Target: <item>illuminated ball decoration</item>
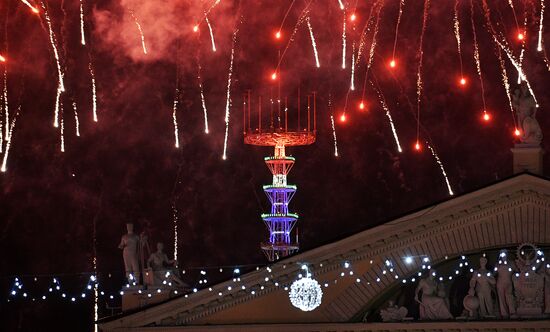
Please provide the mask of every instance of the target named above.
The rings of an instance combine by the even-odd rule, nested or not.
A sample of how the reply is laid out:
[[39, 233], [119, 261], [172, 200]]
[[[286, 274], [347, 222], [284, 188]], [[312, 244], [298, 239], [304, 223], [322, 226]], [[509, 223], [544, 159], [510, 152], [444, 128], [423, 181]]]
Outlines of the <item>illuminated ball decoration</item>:
[[315, 280], [309, 277], [304, 277], [292, 283], [289, 294], [289, 298], [293, 306], [303, 311], [312, 311], [321, 305], [322, 297], [323, 293], [319, 283]]

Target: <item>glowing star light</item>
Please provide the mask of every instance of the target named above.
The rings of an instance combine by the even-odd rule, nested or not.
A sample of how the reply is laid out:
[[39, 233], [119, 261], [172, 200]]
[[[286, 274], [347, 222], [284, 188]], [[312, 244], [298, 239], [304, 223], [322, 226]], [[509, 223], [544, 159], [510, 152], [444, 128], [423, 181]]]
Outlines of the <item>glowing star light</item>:
[[354, 13], [350, 16], [350, 20], [353, 21], [357, 20], [355, 19], [357, 18], [355, 13]]
[[521, 133], [520, 130], [516, 128], [514, 132], [514, 135], [518, 137], [522, 134]]
[[396, 67], [396, 63], [395, 59], [393, 59], [389, 62], [389, 66], [392, 68], [395, 68]]
[[517, 35], [517, 39], [520, 41], [523, 41], [525, 38], [525, 34], [523, 32], [519, 32]]
[[483, 119], [486, 123], [487, 122], [491, 119], [490, 115], [486, 112], [484, 112], [483, 115]]
[[281, 37], [281, 31], [277, 31], [275, 34], [275, 38], [278, 39], [282, 38]]
[[347, 118], [345, 113], [342, 113], [340, 117], [340, 121], [343, 122], [344, 122], [348, 119]]
[[275, 72], [274, 71], [271, 75], [271, 79], [274, 80], [278, 79], [277, 78], [277, 73]]
[[363, 101], [361, 101], [359, 105], [359, 109], [362, 110], [365, 108], [365, 105]]
[[463, 77], [462, 77], [459, 82], [461, 84], [459, 85], [465, 86], [467, 82], [465, 78]]
[[414, 148], [415, 146], [415, 150], [419, 151], [421, 150], [421, 146], [419, 142], [418, 141], [416, 142]]
[[312, 311], [319, 307], [322, 301], [322, 297], [323, 293], [320, 284], [315, 280], [309, 277], [305, 277], [298, 280], [292, 283], [289, 294], [289, 298], [293, 306], [303, 311]]
[[195, 33], [199, 31], [199, 27], [200, 26], [197, 25], [193, 26], [193, 32], [195, 32]]
[[0, 54], [0, 62], [6, 62], [7, 60], [4, 56]]

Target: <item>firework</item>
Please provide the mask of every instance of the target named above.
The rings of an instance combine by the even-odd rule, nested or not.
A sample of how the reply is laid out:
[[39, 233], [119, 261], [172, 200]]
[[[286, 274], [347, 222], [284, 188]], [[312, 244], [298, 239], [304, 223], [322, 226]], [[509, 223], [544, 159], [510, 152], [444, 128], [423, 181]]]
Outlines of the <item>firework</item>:
[[90, 58], [89, 66], [89, 70], [91, 79], [92, 87], [92, 110], [93, 120], [94, 122], [98, 122], [97, 109], [96, 87], [95, 76], [91, 60]]
[[75, 122], [75, 126], [76, 136], [80, 136], [79, 122], [79, 118], [78, 114], [77, 105], [75, 101], [72, 102], [72, 103], [74, 114]]
[[343, 0], [338, 0], [339, 6], [340, 9], [343, 10], [345, 9], [345, 7], [342, 1]]
[[60, 127], [59, 126], [59, 118], [60, 110], [62, 106], [61, 101], [61, 96], [62, 92], [60, 88], [58, 87], [56, 91], [56, 95], [54, 113], [54, 117], [53, 126], [56, 128]]
[[345, 69], [346, 67], [346, 14], [344, 9], [343, 20], [342, 40], [342, 68]]
[[208, 26], [211, 38], [212, 48], [213, 52], [216, 52], [216, 48], [214, 36], [212, 27], [209, 20], [208, 21], [208, 17], [205, 16], [205, 18], [207, 25]]
[[382, 7], [380, 7], [378, 11], [375, 25], [372, 38], [371, 45], [369, 52], [369, 56], [367, 60], [366, 68], [365, 72], [365, 76], [363, 84], [362, 95], [361, 100], [364, 100], [364, 98], [366, 87], [367, 80], [369, 71], [372, 65], [373, 59], [374, 59], [375, 51], [377, 43], [377, 37], [379, 29], [381, 14]]
[[177, 209], [175, 205], [175, 204], [172, 205], [173, 213], [173, 219], [174, 239], [174, 261], [176, 261], [176, 265], [177, 265], [178, 255], [178, 218]]
[[234, 58], [234, 54], [237, 37], [238, 29], [237, 27], [234, 31], [232, 41], [232, 46], [230, 60], [230, 64], [228, 74], [227, 89], [226, 100], [225, 115], [224, 119], [226, 127], [225, 132], [223, 152], [222, 159], [226, 161], [227, 155], [227, 146], [229, 126], [230, 110], [230, 106], [231, 100], [230, 95], [232, 78]]
[[464, 79], [463, 72], [463, 64], [462, 60], [461, 43], [460, 30], [459, 11], [458, 9], [460, 0], [455, 0], [454, 11], [454, 25], [453, 23], [455, 37], [457, 42], [457, 48], [459, 57], [460, 65], [460, 69], [461, 77], [460, 82], [461, 86], [466, 84], [466, 80]]
[[199, 65], [199, 85], [201, 98], [201, 102], [203, 110], [204, 123], [204, 127], [205, 127], [204, 131], [207, 135], [209, 133], [208, 116], [207, 108], [205, 100], [204, 91], [201, 78], [200, 75], [200, 63]]
[[176, 149], [180, 147], [179, 142], [179, 136], [177, 118], [177, 109], [179, 97], [179, 89], [180, 88], [176, 87], [176, 93], [174, 98], [173, 107], [173, 111], [172, 115], [174, 128], [175, 145]]
[[36, 14], [39, 13], [39, 10], [28, 2], [27, 0], [21, 0], [22, 4], [23, 3], [30, 8], [32, 12]]
[[353, 43], [352, 46], [352, 56], [351, 69], [350, 86], [350, 90], [355, 90], [354, 80], [355, 68], [356, 65], [355, 60], [355, 43]]
[[538, 36], [537, 51], [539, 51], [539, 52], [543, 50], [542, 44], [543, 24], [544, 16], [545, 4], [544, 0], [540, 0], [540, 5], [541, 9], [540, 10], [539, 27]]
[[85, 35], [84, 28], [84, 18], [83, 5], [83, 1], [85, 0], [79, 0], [80, 4], [80, 27], [81, 39], [81, 43], [82, 45], [86, 45]]
[[7, 61], [6, 57], [1, 54], [0, 55], [0, 62], [6, 62]]
[[485, 114], [486, 110], [485, 91], [484, 86], [480, 60], [479, 48], [478, 44], [474, 18], [474, 9], [473, 0], [470, 0], [471, 28], [472, 26], [473, 40], [474, 55], [474, 59], [476, 66], [476, 68], [480, 82], [482, 98], [483, 107], [483, 111]]
[[424, 5], [422, 28], [420, 37], [419, 52], [419, 61], [417, 73], [417, 147], [418, 145], [419, 134], [420, 124], [420, 108], [422, 93], [422, 85], [423, 87], [422, 78], [423, 51], [423, 41], [427, 23], [428, 17], [428, 11], [430, 2], [429, 0], [425, 0]]
[[6, 146], [3, 158], [2, 165], [0, 168], [1, 173], [2, 172], [6, 172], [7, 168], [7, 162], [10, 149], [12, 140], [13, 133], [14, 127], [15, 129], [16, 120], [19, 114], [19, 110], [18, 110], [13, 118], [9, 127], [9, 133], [6, 140]]
[[449, 195], [453, 196], [454, 194], [453, 190], [452, 189], [447, 175], [443, 165], [439, 157], [434, 149], [431, 145], [426, 142], [427, 145], [430, 150], [432, 155], [435, 159], [438, 165], [445, 180], [449, 194]]
[[398, 16], [396, 24], [395, 31], [394, 41], [392, 55], [392, 60], [393, 66], [391, 67], [395, 67], [395, 55], [397, 42], [398, 34], [399, 27], [403, 11], [404, 3], [405, 5], [405, 0], [400, 0]]
[[65, 152], [65, 148], [64, 131], [64, 119], [62, 115], [61, 116], [60, 125], [61, 123], [60, 130], [60, 150], [61, 152]]
[[129, 11], [135, 23], [140, 34], [141, 41], [143, 52], [146, 56], [147, 52], [147, 48], [146, 47], [144, 34], [140, 23], [139, 22], [137, 18], [134, 14], [133, 10], [130, 9]]
[[58, 74], [58, 88], [61, 92], [65, 92], [64, 79], [64, 74], [61, 67], [59, 54], [57, 48], [55, 35], [53, 31], [51, 21], [44, 2], [40, 2], [44, 11], [44, 14], [48, 28], [49, 34], [50, 43], [55, 57]]
[[388, 119], [397, 148], [398, 152], [403, 152], [402, 148], [400, 144], [399, 138], [389, 108], [387, 105], [386, 100], [382, 92], [377, 83], [376, 82], [376, 87], [372, 80], [370, 80], [371, 85], [376, 92], [377, 93], [380, 104], [385, 113], [385, 114]]
[[276, 37], [278, 40], [281, 36], [281, 31], [288, 16], [295, 2], [295, 0], [293, 0], [290, 5], [285, 14], [281, 23], [279, 27], [279, 29], [276, 33]]
[[[9, 118], [9, 106], [8, 97], [7, 76], [8, 76], [7, 72], [7, 68], [4, 68], [3, 83], [3, 101], [5, 120], [5, 125], [4, 140], [8, 142], [9, 130], [10, 132], [9, 123], [10, 125]], [[2, 127], [0, 127], [0, 136], [2, 136]]]
[[306, 19], [310, 35], [313, 51], [315, 58], [316, 63], [316, 67], [319, 68], [320, 66], [320, 64], [317, 49], [315, 40], [312, 27], [310, 22], [310, 18], [308, 15]]
[[[339, 156], [338, 151], [338, 144], [337, 140], [335, 124], [334, 119], [334, 117], [331, 113], [330, 117], [332, 129], [333, 138], [334, 146], [334, 156], [337, 157]], [[344, 116], [345, 118], [345, 115]]]

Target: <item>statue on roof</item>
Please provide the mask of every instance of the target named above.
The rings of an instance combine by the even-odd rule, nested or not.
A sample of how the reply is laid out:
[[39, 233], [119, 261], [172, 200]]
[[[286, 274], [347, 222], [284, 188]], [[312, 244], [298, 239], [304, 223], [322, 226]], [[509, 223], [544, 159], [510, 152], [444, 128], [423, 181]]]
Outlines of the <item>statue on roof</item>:
[[519, 125], [521, 129], [521, 134], [520, 139], [522, 144], [536, 145], [540, 145], [543, 137], [541, 129], [537, 120], [536, 119], [536, 112], [538, 106], [525, 81], [520, 84], [519, 88], [517, 88], [512, 96], [512, 104], [513, 108], [517, 114]]
[[470, 283], [470, 287], [468, 295], [472, 296], [475, 294], [479, 301], [479, 316], [483, 318], [486, 317], [494, 317], [494, 307], [492, 295], [493, 294], [493, 290], [496, 284], [496, 280], [491, 272], [487, 268], [487, 258], [481, 257], [479, 261], [480, 262], [480, 266], [478, 270], [474, 271]]
[[174, 283], [175, 286], [184, 288], [188, 286], [178, 277], [179, 272], [175, 266], [177, 261], [173, 260], [170, 260], [167, 255], [164, 251], [164, 245], [160, 241], [157, 245], [157, 251], [152, 253], [149, 257], [147, 261], [147, 265], [150, 270], [152, 270], [153, 276], [153, 285], [158, 286], [168, 283]]
[[420, 319], [425, 320], [437, 320], [452, 319], [453, 317], [450, 313], [444, 290], [441, 285], [437, 282], [435, 270], [431, 269], [428, 276], [420, 281], [415, 291], [415, 301], [419, 303], [420, 307]]
[[126, 276], [130, 284], [139, 284], [140, 278], [140, 271], [138, 255], [139, 255], [140, 243], [140, 237], [134, 233], [134, 223], [126, 223], [127, 233], [122, 236], [118, 248], [122, 250], [125, 269]]

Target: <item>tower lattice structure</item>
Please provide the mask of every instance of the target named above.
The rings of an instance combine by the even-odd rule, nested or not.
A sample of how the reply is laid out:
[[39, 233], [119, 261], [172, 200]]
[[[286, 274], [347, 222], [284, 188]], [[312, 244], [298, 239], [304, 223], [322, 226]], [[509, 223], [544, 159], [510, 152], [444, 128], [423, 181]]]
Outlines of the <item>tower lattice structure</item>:
[[[272, 105], [270, 113], [270, 124], [266, 129], [262, 129], [261, 97], [258, 102], [258, 128], [251, 129], [251, 115], [250, 92], [244, 98], [243, 106], [244, 140], [245, 144], [274, 147], [274, 155], [263, 158], [272, 175], [272, 184], [264, 185], [263, 189], [271, 204], [270, 212], [260, 215], [270, 233], [267, 241], [262, 242], [260, 246], [269, 261], [274, 261], [292, 254], [299, 249], [298, 236], [293, 237], [292, 233], [298, 220], [298, 214], [291, 212], [289, 204], [296, 192], [297, 186], [288, 184], [287, 177], [295, 162], [295, 158], [286, 155], [286, 147], [307, 145], [314, 144], [316, 137], [316, 124], [315, 117], [316, 113], [315, 94], [307, 95], [307, 128], [300, 128], [300, 113], [299, 100], [297, 110], [289, 110], [286, 100], [283, 112], [279, 104], [277, 121], [274, 121], [276, 115]], [[296, 112], [297, 120], [297, 130], [288, 130], [288, 116], [292, 111]], [[311, 122], [312, 116], [313, 112], [313, 127]], [[282, 120], [284, 116], [284, 126]]]

